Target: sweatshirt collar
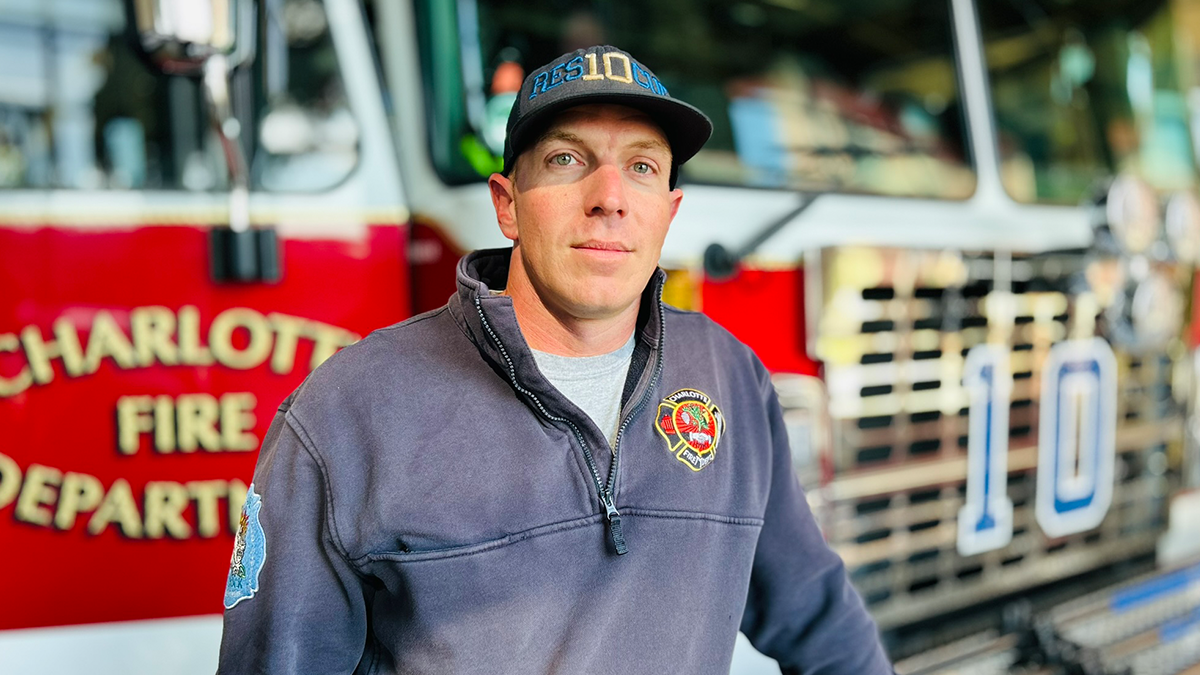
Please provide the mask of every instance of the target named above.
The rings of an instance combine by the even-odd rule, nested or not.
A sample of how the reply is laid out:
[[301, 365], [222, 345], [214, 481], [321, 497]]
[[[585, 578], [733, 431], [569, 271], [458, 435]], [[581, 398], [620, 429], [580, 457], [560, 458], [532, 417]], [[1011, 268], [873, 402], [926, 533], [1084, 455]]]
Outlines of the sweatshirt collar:
[[[554, 413], [560, 415], [574, 409], [540, 373], [530, 349], [519, 327], [510, 296], [492, 294], [491, 290], [506, 287], [511, 252], [511, 248], [479, 250], [468, 254], [459, 261], [457, 268], [457, 293], [450, 299], [449, 310], [456, 322], [490, 364], [507, 379], [514, 373], [519, 387], [528, 390]], [[653, 368], [659, 356], [659, 341], [662, 329], [660, 305], [662, 289], [666, 276], [662, 269], [656, 269], [643, 292], [635, 333], [637, 343], [652, 351], [647, 365]]]

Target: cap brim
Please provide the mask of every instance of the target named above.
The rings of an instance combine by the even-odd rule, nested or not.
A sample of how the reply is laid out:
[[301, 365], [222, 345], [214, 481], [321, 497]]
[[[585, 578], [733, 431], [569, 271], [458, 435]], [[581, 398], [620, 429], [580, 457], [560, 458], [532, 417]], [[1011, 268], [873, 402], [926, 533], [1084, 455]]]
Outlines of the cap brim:
[[[520, 121], [519, 125], [511, 131], [508, 141], [511, 149], [512, 159], [524, 151], [550, 118], [565, 109], [582, 105], [607, 103], [624, 105], [643, 111], [653, 119], [666, 136], [672, 152], [672, 162], [677, 167], [692, 158], [708, 140], [712, 132], [712, 124], [708, 117], [698, 109], [680, 100], [647, 94], [602, 92], [592, 92], [562, 98], [544, 106]], [[508, 173], [511, 169], [509, 157], [505, 157], [504, 172]]]

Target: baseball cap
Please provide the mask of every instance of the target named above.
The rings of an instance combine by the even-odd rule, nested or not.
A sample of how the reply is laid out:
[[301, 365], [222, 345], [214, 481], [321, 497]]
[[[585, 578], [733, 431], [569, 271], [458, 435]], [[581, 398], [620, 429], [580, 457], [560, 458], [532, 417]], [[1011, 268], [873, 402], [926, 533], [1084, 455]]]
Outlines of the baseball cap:
[[695, 107], [672, 97], [654, 73], [624, 51], [608, 45], [598, 45], [565, 54], [529, 74], [525, 79], [509, 114], [503, 157], [503, 174], [510, 174], [517, 156], [539, 138], [539, 133], [555, 114], [570, 107], [595, 103], [613, 103], [632, 107], [647, 113], [664, 132], [672, 151], [671, 189], [675, 186], [678, 167], [697, 153], [712, 134], [712, 123], [706, 115]]

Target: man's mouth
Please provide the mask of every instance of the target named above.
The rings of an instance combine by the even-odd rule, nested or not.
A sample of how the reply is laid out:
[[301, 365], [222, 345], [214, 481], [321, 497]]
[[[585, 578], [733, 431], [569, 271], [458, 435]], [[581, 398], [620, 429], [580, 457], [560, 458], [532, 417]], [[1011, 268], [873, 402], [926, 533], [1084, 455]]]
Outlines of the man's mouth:
[[590, 240], [582, 243], [573, 245], [572, 248], [578, 249], [591, 252], [614, 253], [627, 253], [632, 251], [631, 247], [619, 242], [612, 242], [596, 240]]

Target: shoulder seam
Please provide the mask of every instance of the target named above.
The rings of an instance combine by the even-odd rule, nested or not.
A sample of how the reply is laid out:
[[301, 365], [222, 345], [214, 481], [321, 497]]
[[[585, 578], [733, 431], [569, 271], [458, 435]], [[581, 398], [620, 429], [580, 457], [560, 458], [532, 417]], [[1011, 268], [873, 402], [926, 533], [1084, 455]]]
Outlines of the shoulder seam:
[[392, 331], [408, 327], [439, 316], [448, 310], [448, 306], [444, 306], [426, 313], [392, 325], [377, 329], [377, 332], [383, 332]]
[[338, 552], [343, 558], [360, 577], [365, 576], [358, 565], [348, 553], [338, 530], [334, 510], [334, 504], [332, 491], [329, 481], [327, 465], [303, 424], [290, 409], [285, 412], [285, 419], [292, 430], [300, 441], [306, 452], [317, 466], [320, 476], [325, 498], [326, 510], [325, 518], [330, 529], [331, 540]]
[[[450, 311], [449, 305], [446, 305], [418, 316], [393, 325], [378, 329], [374, 332], [396, 331], [440, 316]], [[458, 321], [451, 317], [451, 322], [468, 340], [473, 346], [475, 343], [468, 331]]]

